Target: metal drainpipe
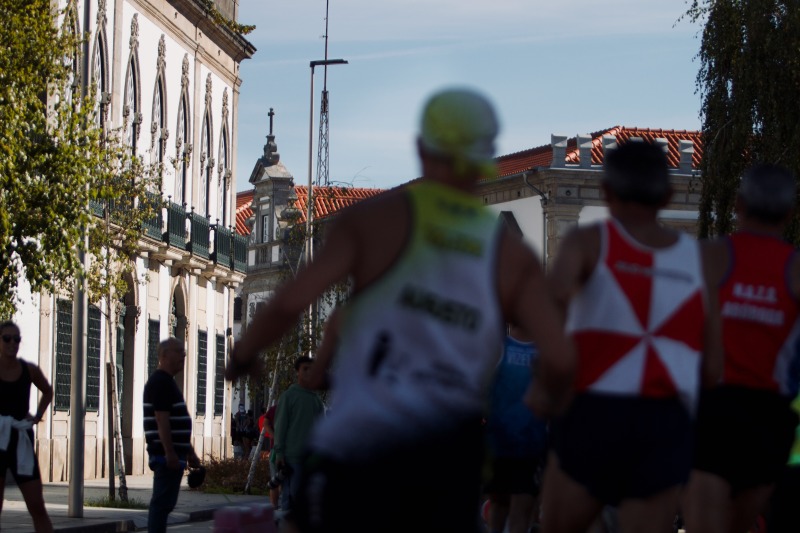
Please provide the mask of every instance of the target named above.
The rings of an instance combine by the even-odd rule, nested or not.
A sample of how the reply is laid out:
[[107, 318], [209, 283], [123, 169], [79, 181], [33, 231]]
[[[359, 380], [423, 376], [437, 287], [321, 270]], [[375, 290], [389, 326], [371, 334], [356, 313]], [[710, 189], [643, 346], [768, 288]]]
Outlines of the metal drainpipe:
[[[544, 270], [546, 270], [547, 262], [547, 221], [545, 208], [549, 200], [548, 195], [528, 181], [529, 172], [523, 172], [522, 175], [524, 184], [540, 196], [540, 203], [542, 207], [543, 241], [542, 266]], [[538, 172], [538, 169], [534, 169], [534, 172]]]

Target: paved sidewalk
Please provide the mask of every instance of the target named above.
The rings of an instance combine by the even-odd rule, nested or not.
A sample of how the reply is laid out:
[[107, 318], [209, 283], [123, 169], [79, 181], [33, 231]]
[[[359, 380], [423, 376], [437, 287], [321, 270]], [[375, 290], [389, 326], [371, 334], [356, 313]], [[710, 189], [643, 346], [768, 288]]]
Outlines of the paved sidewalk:
[[[99, 533], [133, 531], [146, 528], [147, 518], [147, 509], [119, 509], [90, 507], [84, 506], [83, 518], [71, 518], [67, 516], [69, 483], [59, 483], [44, 484], [44, 499], [55, 530], [63, 532], [76, 532]], [[170, 515], [170, 524], [211, 519], [215, 510], [220, 507], [268, 501], [266, 496], [251, 496], [206, 494], [197, 491], [189, 490], [184, 476], [177, 507]], [[1, 530], [22, 533], [34, 531], [31, 518], [27, 511], [22, 495], [9, 476], [5, 491], [0, 523]], [[127, 476], [128, 497], [148, 504], [152, 493], [152, 475]], [[84, 500], [105, 498], [108, 494], [108, 479], [85, 480]], [[118, 492], [118, 478], [116, 484]]]

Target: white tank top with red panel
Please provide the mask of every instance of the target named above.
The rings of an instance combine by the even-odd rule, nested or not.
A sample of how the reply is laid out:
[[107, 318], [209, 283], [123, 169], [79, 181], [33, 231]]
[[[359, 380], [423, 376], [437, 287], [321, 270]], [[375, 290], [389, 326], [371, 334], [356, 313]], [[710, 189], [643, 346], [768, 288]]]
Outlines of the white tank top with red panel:
[[570, 304], [567, 321], [567, 330], [575, 340], [579, 357], [579, 366], [576, 387], [578, 391], [635, 397], [662, 398], [678, 397], [693, 413], [698, 393], [705, 318], [704, 282], [699, 244], [692, 238], [682, 233], [674, 245], [664, 248], [650, 248], [638, 242], [614, 219], [600, 224], [602, 244], [599, 260], [589, 280]]

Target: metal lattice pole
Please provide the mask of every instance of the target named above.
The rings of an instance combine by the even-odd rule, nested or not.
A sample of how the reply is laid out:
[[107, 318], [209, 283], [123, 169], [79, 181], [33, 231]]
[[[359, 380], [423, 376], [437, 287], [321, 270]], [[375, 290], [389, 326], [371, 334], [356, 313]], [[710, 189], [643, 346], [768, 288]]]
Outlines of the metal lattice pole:
[[317, 160], [316, 185], [321, 186], [329, 186], [329, 117], [328, 112], [329, 106], [328, 93], [327, 89], [323, 89], [321, 97], [318, 148]]

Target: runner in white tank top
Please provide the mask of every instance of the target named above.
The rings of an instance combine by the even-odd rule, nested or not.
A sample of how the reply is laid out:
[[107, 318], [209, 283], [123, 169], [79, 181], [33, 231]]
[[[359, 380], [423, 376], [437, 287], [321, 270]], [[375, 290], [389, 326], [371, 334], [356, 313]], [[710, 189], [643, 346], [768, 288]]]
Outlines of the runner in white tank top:
[[309, 461], [305, 511], [294, 517], [303, 531], [475, 531], [482, 453], [479, 420], [505, 322], [516, 324], [539, 346], [541, 384], [533, 401], [541, 411], [557, 412], [566, 405], [576, 360], [545, 286], [539, 261], [517, 236], [500, 227], [470, 194], [478, 179], [494, 174], [494, 140], [498, 127], [492, 106], [479, 94], [456, 88], [431, 97], [424, 111], [418, 145], [424, 177], [416, 183], [354, 206], [337, 216], [313, 262], [275, 294], [237, 344], [225, 375], [229, 380], [250, 371], [259, 350], [278, 341], [304, 311], [329, 285], [350, 277], [353, 287], [352, 303], [342, 310], [339, 346], [332, 380], [334, 389], [330, 416], [318, 427]]

